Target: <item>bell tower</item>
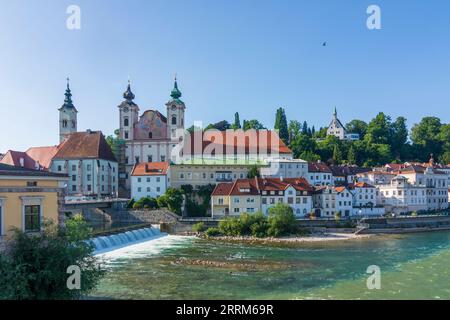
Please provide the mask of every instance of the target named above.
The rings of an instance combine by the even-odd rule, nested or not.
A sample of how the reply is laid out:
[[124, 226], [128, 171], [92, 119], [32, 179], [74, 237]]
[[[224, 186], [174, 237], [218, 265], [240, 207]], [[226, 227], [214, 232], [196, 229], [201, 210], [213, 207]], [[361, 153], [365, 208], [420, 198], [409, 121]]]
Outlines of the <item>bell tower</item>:
[[72, 133], [77, 132], [77, 115], [78, 111], [73, 104], [71, 97], [72, 97], [71, 91], [70, 89], [69, 78], [67, 78], [67, 86], [65, 94], [65, 98], [64, 103], [60, 109], [59, 107], [59, 131], [60, 143], [64, 141]]
[[139, 108], [137, 104], [133, 102], [135, 96], [131, 90], [131, 85], [129, 79], [127, 89], [124, 93], [123, 96], [125, 100], [118, 106], [120, 114], [120, 137], [124, 140], [128, 141], [134, 139], [134, 125], [138, 122], [139, 112]]
[[185, 116], [185, 104], [180, 98], [182, 95], [181, 91], [178, 88], [177, 79], [175, 75], [174, 87], [170, 94], [171, 98], [166, 104], [167, 110], [167, 126], [168, 130], [167, 135], [168, 138], [173, 141], [179, 141], [183, 138], [184, 134]]

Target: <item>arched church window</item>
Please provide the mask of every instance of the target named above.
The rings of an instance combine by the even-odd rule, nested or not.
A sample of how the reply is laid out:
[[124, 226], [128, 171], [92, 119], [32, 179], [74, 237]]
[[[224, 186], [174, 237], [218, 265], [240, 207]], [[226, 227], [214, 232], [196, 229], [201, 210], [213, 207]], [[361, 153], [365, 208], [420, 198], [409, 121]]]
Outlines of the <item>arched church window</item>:
[[172, 125], [176, 125], [177, 122], [176, 117], [177, 116], [173, 116], [172, 119]]
[[75, 122], [76, 121], [72, 120], [72, 128], [75, 128]]
[[66, 128], [68, 123], [67, 124], [67, 120], [63, 120], [62, 123], [63, 128]]
[[128, 126], [129, 125], [129, 121], [128, 117], [125, 117], [124, 120], [124, 126]]

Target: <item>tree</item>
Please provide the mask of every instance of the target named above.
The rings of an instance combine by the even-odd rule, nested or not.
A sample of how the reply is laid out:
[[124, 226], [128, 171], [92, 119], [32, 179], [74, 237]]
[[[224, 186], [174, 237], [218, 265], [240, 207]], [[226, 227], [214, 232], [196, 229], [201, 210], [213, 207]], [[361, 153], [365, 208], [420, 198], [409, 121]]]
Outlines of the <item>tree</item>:
[[367, 123], [361, 120], [353, 119], [355, 120], [353, 120], [346, 124], [346, 131], [350, 133], [356, 133], [360, 135], [360, 139], [363, 139], [366, 133], [368, 125], [367, 124]]
[[243, 126], [243, 130], [246, 131], [252, 129], [258, 130], [262, 130], [266, 128], [257, 120], [255, 119], [251, 119], [253, 120], [244, 120]]
[[247, 175], [247, 178], [251, 179], [256, 177], [260, 177], [259, 167], [256, 165], [252, 165]]
[[402, 117], [398, 117], [394, 123], [392, 123], [391, 142], [390, 142], [392, 149], [393, 152], [397, 159], [399, 159], [399, 160], [403, 158], [403, 152], [404, 146], [407, 142], [408, 136], [408, 130], [406, 124], [406, 118]]
[[[78, 299], [94, 290], [104, 273], [93, 254], [95, 248], [92, 243], [86, 241], [91, 235], [91, 231], [80, 215], [66, 221], [66, 226], [59, 228], [51, 222], [45, 222], [43, 233], [30, 235], [16, 229], [12, 241], [8, 245], [6, 253], [0, 254], [0, 299], [25, 300], [61, 300]], [[70, 290], [67, 284], [69, 275], [67, 271], [70, 266], [77, 266], [81, 269], [80, 290]]]
[[234, 123], [232, 127], [234, 130], [241, 129], [240, 119], [238, 111], [237, 113], [236, 111], [235, 116]]
[[226, 120], [222, 120], [222, 121], [212, 124], [210, 124], [205, 128], [205, 132], [206, 130], [215, 129], [221, 131], [225, 131], [231, 128], [231, 126]]
[[295, 158], [299, 158], [301, 154], [305, 152], [309, 152], [314, 153], [316, 150], [316, 141], [307, 135], [305, 134], [300, 134], [290, 143], [290, 147], [293, 152]]
[[289, 143], [290, 143], [296, 139], [301, 133], [301, 124], [299, 121], [295, 120], [291, 120], [289, 123], [288, 129], [289, 137]]
[[348, 152], [347, 158], [347, 162], [352, 165], [355, 165], [357, 160], [356, 159], [356, 153], [354, 148], [353, 145], [351, 145]]
[[277, 109], [274, 129], [278, 130], [279, 137], [280, 137], [283, 142], [287, 145], [289, 142], [289, 133], [288, 128], [287, 121], [284, 109], [280, 107], [280, 108]]
[[342, 162], [342, 153], [340, 149], [338, 144], [336, 144], [334, 145], [333, 154], [333, 160], [334, 164], [338, 165], [339, 164]]
[[387, 116], [382, 112], [380, 112], [368, 125], [366, 134], [364, 138], [368, 143], [389, 144], [391, 140], [391, 120], [389, 116]]
[[412, 128], [411, 133], [411, 140], [417, 147], [420, 151], [420, 161], [427, 161], [430, 154], [440, 155], [442, 150], [442, 141], [440, 141], [441, 127], [442, 125], [440, 119], [436, 117], [424, 117], [419, 124], [415, 124]]
[[292, 234], [296, 233], [298, 230], [297, 226], [297, 222], [292, 208], [287, 204], [279, 203], [269, 209], [268, 226], [268, 235], [275, 237]]
[[125, 144], [125, 140], [123, 140], [120, 136], [120, 131], [121, 130], [117, 129], [114, 131], [114, 135], [110, 135], [106, 137], [106, 141], [107, 143], [110, 147], [115, 157], [119, 162], [121, 158], [121, 152], [122, 148]]
[[302, 129], [302, 133], [306, 135], [308, 134], [308, 125], [306, 121], [304, 121], [303, 124]]
[[157, 203], [159, 207], [166, 207], [171, 211], [179, 215], [181, 214], [182, 208], [183, 198], [183, 194], [181, 190], [170, 187], [166, 190], [165, 194], [160, 197], [157, 199]]

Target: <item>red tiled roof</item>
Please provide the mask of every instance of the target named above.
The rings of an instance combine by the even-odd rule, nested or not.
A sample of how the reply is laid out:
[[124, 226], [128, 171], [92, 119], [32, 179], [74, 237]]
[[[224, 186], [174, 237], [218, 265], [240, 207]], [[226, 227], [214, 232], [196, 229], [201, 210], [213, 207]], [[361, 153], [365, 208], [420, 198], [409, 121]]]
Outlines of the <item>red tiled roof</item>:
[[348, 186], [352, 188], [358, 187], [356, 188], [376, 188], [372, 185], [364, 182], [358, 182], [356, 183], [355, 183], [351, 185]]
[[96, 159], [100, 159], [112, 161], [117, 161], [108, 144], [107, 143], [105, 138], [100, 131], [89, 131], [85, 132], [77, 132], [70, 135], [67, 140], [60, 145], [59, 149], [54, 158], [55, 159], [84, 159], [89, 158]]
[[50, 169], [51, 162], [58, 150], [58, 146], [50, 146], [48, 147], [32, 147], [27, 150], [26, 153], [28, 155], [34, 160], [39, 162], [40, 165], [46, 169]]
[[311, 172], [331, 173], [332, 173], [331, 169], [325, 163], [319, 162], [308, 162], [308, 171]]
[[240, 130], [230, 130], [224, 131], [208, 130], [204, 132], [197, 132], [187, 135], [184, 140], [183, 153], [194, 155], [201, 153], [208, 155], [225, 155], [231, 152], [234, 154], [272, 154], [291, 154], [292, 152], [279, 137], [275, 131], [265, 130], [246, 131]]
[[213, 196], [228, 195], [229, 195], [230, 192], [234, 184], [234, 183], [229, 182], [231, 183], [218, 183], [214, 189], [212, 193]]
[[166, 175], [169, 168], [169, 163], [167, 162], [148, 162], [146, 163], [139, 163], [135, 165], [132, 171], [131, 176], [142, 176], [161, 175]]
[[[232, 183], [221, 183], [217, 185], [212, 194], [213, 196], [226, 195], [258, 195], [262, 191], [283, 191], [291, 186], [298, 191], [302, 191], [313, 192], [314, 190], [304, 178], [255, 178], [253, 179], [239, 179]], [[250, 191], [243, 191], [244, 189]]]

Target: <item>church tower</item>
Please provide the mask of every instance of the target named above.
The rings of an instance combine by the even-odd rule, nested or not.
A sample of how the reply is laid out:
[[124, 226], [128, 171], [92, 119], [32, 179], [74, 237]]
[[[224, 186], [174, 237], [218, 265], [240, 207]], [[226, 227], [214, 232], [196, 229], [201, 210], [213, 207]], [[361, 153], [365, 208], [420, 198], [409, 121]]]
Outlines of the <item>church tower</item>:
[[177, 79], [175, 76], [174, 87], [170, 94], [171, 98], [166, 104], [167, 110], [167, 126], [168, 130], [167, 135], [168, 138], [173, 141], [179, 141], [183, 138], [184, 134], [185, 110], [185, 104], [180, 98], [182, 95], [181, 91], [178, 88]]
[[123, 96], [125, 100], [118, 106], [120, 113], [120, 137], [124, 140], [129, 141], [134, 139], [134, 125], [138, 122], [139, 112], [139, 108], [137, 104], [133, 102], [135, 96], [131, 90], [131, 85], [129, 80], [128, 83], [127, 89], [124, 93]]
[[73, 104], [72, 100], [72, 96], [69, 84], [69, 78], [67, 78], [67, 88], [65, 94], [65, 98], [64, 103], [60, 109], [59, 107], [59, 129], [60, 143], [64, 141], [72, 133], [77, 132], [77, 115], [78, 111]]

